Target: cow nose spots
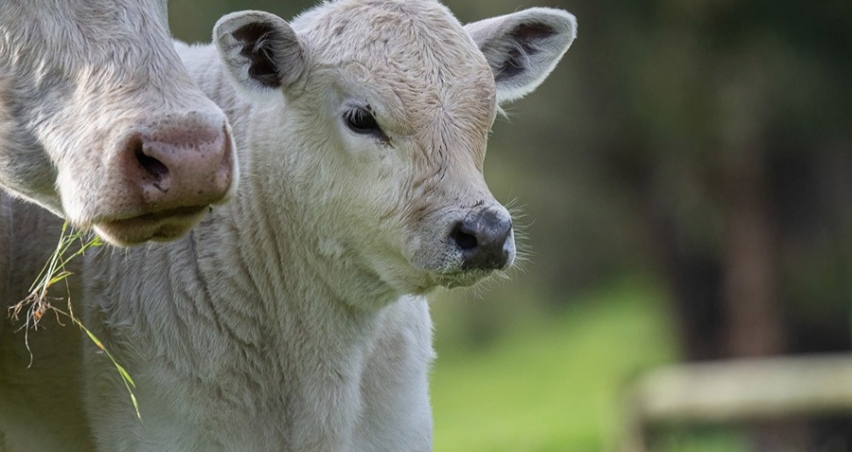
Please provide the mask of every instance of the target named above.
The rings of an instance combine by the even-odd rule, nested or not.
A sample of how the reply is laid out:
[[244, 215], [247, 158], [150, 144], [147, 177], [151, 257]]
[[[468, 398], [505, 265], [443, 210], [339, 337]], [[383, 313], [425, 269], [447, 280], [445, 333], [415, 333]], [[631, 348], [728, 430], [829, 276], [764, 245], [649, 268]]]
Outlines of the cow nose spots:
[[492, 270], [504, 268], [508, 263], [510, 251], [506, 245], [512, 233], [511, 217], [501, 211], [485, 209], [469, 216], [455, 225], [450, 234], [451, 239], [462, 253], [462, 270]]

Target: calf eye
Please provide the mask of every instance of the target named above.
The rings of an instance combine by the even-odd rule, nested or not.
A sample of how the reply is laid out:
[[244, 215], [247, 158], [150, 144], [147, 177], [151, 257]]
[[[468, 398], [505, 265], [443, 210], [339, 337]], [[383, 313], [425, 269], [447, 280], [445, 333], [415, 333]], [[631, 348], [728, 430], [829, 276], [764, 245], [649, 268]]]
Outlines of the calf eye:
[[368, 109], [360, 107], [356, 107], [344, 113], [344, 119], [347, 125], [353, 132], [366, 135], [374, 135], [381, 138], [386, 137], [376, 121], [373, 115]]

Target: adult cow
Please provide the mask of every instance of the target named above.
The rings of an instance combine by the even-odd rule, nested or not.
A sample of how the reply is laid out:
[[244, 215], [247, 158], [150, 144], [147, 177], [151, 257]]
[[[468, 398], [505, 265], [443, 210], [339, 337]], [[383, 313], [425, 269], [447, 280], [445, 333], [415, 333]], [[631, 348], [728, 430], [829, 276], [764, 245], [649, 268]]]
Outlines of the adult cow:
[[112, 244], [131, 245], [150, 240], [169, 240], [181, 236], [205, 214], [208, 205], [222, 202], [234, 187], [237, 173], [233, 142], [225, 115], [194, 85], [173, 49], [168, 30], [166, 0], [0, 0], [0, 185], [14, 195], [34, 202], [82, 227], [91, 227]]

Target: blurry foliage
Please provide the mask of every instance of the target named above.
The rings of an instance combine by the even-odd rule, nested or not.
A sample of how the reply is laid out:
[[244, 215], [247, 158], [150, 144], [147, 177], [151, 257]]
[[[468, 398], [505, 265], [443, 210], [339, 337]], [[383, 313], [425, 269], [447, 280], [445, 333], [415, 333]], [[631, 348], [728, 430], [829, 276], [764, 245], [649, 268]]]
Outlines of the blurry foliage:
[[[499, 316], [504, 320], [496, 324], [503, 334], [487, 343], [459, 340], [469, 334], [468, 319], [458, 317], [458, 300], [441, 299], [433, 303], [437, 336], [438, 366], [432, 377], [431, 393], [435, 422], [435, 450], [445, 452], [496, 452], [555, 451], [595, 452], [616, 450], [626, 425], [621, 408], [628, 382], [642, 371], [673, 360], [676, 347], [669, 341], [668, 320], [662, 312], [663, 297], [650, 285], [628, 280], [591, 293], [557, 313], [529, 313], [529, 306], [535, 304], [535, 298], [516, 297], [514, 306], [501, 306], [502, 302], [483, 301], [480, 312], [502, 311], [515, 317]], [[669, 448], [671, 452], [688, 452], [687, 448]]]

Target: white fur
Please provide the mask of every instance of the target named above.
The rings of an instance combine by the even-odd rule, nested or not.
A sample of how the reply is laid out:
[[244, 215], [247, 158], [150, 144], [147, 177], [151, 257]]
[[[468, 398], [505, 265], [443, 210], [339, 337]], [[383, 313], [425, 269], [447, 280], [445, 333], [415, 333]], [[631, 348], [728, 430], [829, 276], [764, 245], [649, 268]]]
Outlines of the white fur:
[[[432, 422], [428, 396], [428, 370], [432, 360], [431, 323], [424, 295], [436, 287], [474, 284], [492, 271], [464, 269], [460, 252], [448, 235], [456, 222], [483, 209], [506, 212], [489, 192], [482, 175], [485, 141], [495, 114], [499, 90], [488, 62], [465, 30], [442, 5], [429, 0], [341, 0], [324, 4], [288, 23], [265, 13], [251, 12], [226, 16], [217, 24], [213, 46], [197, 47], [175, 44], [205, 93], [225, 109], [234, 127], [243, 179], [235, 198], [209, 215], [184, 240], [124, 250], [104, 249], [87, 257], [78, 270], [85, 287], [71, 289], [83, 304], [84, 321], [134, 378], [143, 421], [137, 419], [124, 386], [111, 363], [87, 345], [81, 360], [36, 357], [35, 376], [23, 377], [21, 349], [9, 351], [0, 363], [6, 381], [21, 380], [43, 386], [58, 374], [83, 383], [82, 398], [70, 390], [50, 401], [39, 395], [39, 386], [22, 385], [14, 395], [0, 393], [0, 433], [19, 419], [38, 419], [39, 408], [52, 404], [72, 412], [83, 410], [98, 451], [424, 451], [432, 449]], [[285, 36], [269, 54], [273, 64], [300, 55], [306, 66], [261, 64], [261, 84], [250, 57], [242, 53], [241, 27], [247, 24], [270, 25], [263, 39]], [[383, 134], [358, 134], [344, 124], [348, 108], [370, 105]], [[88, 431], [80, 428], [76, 442], [66, 440], [66, 450], [86, 442]], [[51, 432], [59, 421], [51, 417], [41, 431]], [[231, 79], [254, 94], [248, 97], [232, 86]], [[507, 39], [505, 34], [493, 33], [490, 39]], [[514, 256], [514, 242], [505, 243]]]
[[[570, 13], [557, 9], [540, 7], [525, 10], [514, 14], [487, 19], [468, 26], [468, 31], [474, 40], [482, 49], [490, 63], [499, 65], [505, 58], [505, 52], [518, 52], [518, 63], [528, 66], [516, 76], [508, 76], [496, 70], [495, 77], [500, 89], [498, 93], [500, 102], [506, 102], [518, 99], [531, 92], [547, 77], [576, 38], [577, 26], [575, 17]], [[519, 46], [517, 41], [500, 37], [506, 34], [508, 29], [522, 27], [533, 23], [539, 24], [552, 29], [557, 32], [545, 37], [539, 37]]]
[[[131, 135], [153, 136], [185, 131], [187, 148], [199, 148], [206, 144], [197, 136], [224, 133], [227, 125], [223, 112], [201, 93], [190, 79], [171, 45], [167, 22], [165, 0], [0, 0], [0, 186], [14, 195], [36, 203], [82, 227], [95, 227], [106, 239], [123, 244], [154, 238], [170, 238], [185, 233], [199, 218], [183, 219], [164, 213], [167, 219], [139, 221], [137, 225], [117, 224], [113, 222], [181, 206], [146, 203], [135, 189], [124, 155]], [[210, 173], [204, 172], [204, 180], [210, 182]], [[223, 135], [220, 139], [232, 143], [230, 137]], [[227, 197], [225, 190], [216, 199]], [[205, 170], [195, 169], [198, 177]]]

